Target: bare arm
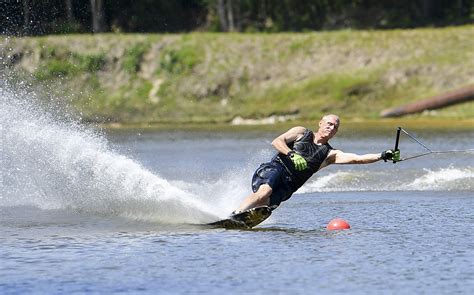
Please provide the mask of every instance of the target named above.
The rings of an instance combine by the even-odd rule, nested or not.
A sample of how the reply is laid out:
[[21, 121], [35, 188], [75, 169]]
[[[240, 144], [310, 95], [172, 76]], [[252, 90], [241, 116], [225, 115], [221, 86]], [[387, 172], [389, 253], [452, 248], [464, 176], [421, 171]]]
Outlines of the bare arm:
[[287, 154], [292, 150], [288, 147], [288, 143], [292, 142], [302, 137], [303, 136], [306, 129], [304, 127], [298, 126], [299, 127], [294, 127], [290, 129], [276, 138], [272, 141], [272, 146], [278, 151], [283, 154]]
[[326, 159], [321, 166], [321, 168], [328, 165], [333, 164], [367, 164], [376, 162], [382, 159], [381, 155], [380, 153], [374, 154], [367, 154], [361, 155], [350, 153], [346, 153], [339, 150], [331, 150], [329, 154]]

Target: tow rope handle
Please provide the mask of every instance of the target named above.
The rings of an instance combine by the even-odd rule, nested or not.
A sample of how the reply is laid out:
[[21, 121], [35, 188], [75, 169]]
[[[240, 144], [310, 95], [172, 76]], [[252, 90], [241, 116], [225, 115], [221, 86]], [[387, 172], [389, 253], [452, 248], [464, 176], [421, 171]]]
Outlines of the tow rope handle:
[[[396, 139], [395, 143], [394, 152], [399, 151], [398, 146], [399, 146], [399, 142], [401, 130], [401, 127], [397, 127]], [[394, 164], [398, 161], [394, 160], [393, 161]]]

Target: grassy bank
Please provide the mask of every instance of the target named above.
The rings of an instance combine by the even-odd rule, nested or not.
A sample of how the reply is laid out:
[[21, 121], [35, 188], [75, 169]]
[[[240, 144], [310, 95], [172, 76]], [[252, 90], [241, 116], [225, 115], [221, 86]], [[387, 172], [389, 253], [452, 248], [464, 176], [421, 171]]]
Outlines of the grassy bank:
[[[200, 33], [173, 35], [75, 35], [28, 38], [7, 38], [1, 41], [3, 70], [16, 79], [30, 79], [69, 101], [82, 113], [85, 120], [130, 123], [189, 122], [230, 122], [237, 117], [260, 119], [273, 115], [300, 120], [312, 120], [327, 112], [337, 113], [348, 119], [377, 119], [380, 110], [474, 83], [474, 25], [454, 28], [383, 31], [345, 31], [293, 34], [222, 34]], [[474, 103], [470, 102], [421, 115], [417, 117], [454, 118], [468, 119], [474, 116]]]

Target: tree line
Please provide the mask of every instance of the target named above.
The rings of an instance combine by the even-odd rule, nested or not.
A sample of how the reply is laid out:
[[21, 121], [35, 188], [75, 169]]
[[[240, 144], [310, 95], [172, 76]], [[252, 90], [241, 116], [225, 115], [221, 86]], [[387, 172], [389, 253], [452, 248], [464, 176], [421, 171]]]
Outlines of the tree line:
[[10, 35], [32, 35], [74, 33], [125, 32], [153, 32], [166, 33], [200, 31], [221, 32], [298, 32], [316, 30], [329, 30], [350, 28], [357, 29], [382, 29], [456, 25], [474, 23], [474, 0], [297, 0], [42, 0], [2, 0], [0, 4], [0, 33]]

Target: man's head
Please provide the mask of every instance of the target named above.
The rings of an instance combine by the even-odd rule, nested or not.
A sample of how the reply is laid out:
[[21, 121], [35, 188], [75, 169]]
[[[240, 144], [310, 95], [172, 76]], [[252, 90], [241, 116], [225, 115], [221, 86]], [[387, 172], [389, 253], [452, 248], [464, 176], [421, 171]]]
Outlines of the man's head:
[[318, 132], [320, 138], [323, 139], [328, 140], [332, 138], [337, 132], [340, 122], [339, 117], [336, 115], [332, 114], [328, 114], [328, 115], [323, 116], [319, 123], [319, 127]]

